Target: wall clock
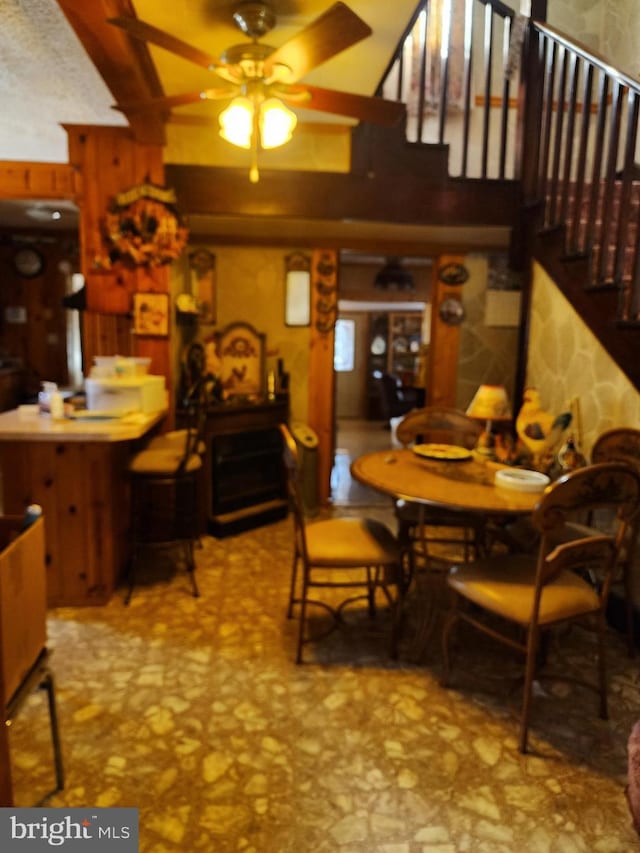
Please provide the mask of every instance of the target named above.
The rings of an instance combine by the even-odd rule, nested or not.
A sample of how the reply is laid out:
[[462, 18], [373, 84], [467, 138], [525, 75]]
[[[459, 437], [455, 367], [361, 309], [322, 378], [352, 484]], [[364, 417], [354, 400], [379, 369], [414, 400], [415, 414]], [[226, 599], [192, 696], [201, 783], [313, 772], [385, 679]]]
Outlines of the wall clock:
[[459, 263], [452, 263], [454, 262], [443, 265], [438, 271], [438, 277], [441, 282], [450, 285], [461, 285], [465, 283], [469, 277], [469, 273], [466, 267]]
[[37, 276], [43, 271], [45, 264], [44, 258], [41, 253], [34, 248], [30, 247], [24, 247], [17, 250], [14, 255], [12, 261], [14, 269], [21, 277], [28, 278], [32, 278]]

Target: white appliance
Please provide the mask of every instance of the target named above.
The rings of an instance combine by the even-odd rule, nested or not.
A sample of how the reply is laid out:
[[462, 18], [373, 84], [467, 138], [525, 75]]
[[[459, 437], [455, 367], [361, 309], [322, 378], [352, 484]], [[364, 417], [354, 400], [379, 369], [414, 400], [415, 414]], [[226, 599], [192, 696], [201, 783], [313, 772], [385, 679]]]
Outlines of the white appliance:
[[97, 410], [114, 413], [137, 412], [150, 413], [164, 409], [167, 405], [167, 394], [165, 386], [165, 377], [161, 375], [144, 375], [142, 376], [120, 376], [104, 378], [89, 378], [85, 379], [86, 403], [88, 410]]

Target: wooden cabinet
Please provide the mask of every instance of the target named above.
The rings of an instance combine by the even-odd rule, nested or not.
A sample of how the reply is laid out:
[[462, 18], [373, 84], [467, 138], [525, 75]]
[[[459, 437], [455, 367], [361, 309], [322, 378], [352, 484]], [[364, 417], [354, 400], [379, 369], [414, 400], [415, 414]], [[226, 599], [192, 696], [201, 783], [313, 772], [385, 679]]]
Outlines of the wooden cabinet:
[[415, 313], [389, 313], [388, 360], [387, 371], [399, 377], [406, 386], [414, 383], [421, 340], [422, 314], [417, 312]]
[[369, 364], [371, 373], [376, 371], [392, 373], [399, 377], [405, 385], [412, 385], [416, 373], [422, 333], [422, 312], [390, 312], [371, 315]]
[[380, 396], [378, 378], [383, 373], [390, 373], [399, 378], [404, 386], [410, 387], [414, 385], [418, 367], [418, 361], [422, 335], [422, 311], [396, 312], [373, 313], [370, 319], [367, 388], [367, 394], [369, 399], [368, 414], [370, 418], [381, 417], [379, 401]]
[[211, 407], [207, 413], [205, 436], [206, 443], [205, 478], [204, 488], [207, 511], [207, 530], [215, 536], [223, 536], [285, 517], [288, 509], [282, 459], [281, 437], [277, 424], [288, 421], [288, 400], [278, 400], [254, 404], [229, 403]]
[[57, 421], [35, 414], [22, 417], [17, 411], [0, 413], [0, 464], [2, 472], [3, 509], [5, 513], [20, 516], [28, 504], [37, 503], [42, 507], [44, 519], [47, 601], [49, 606], [70, 606], [101, 605], [107, 603], [125, 569], [129, 551], [129, 502], [127, 465], [140, 440], [162, 419], [164, 413], [152, 413], [132, 422], [123, 419], [89, 422], [71, 420]]

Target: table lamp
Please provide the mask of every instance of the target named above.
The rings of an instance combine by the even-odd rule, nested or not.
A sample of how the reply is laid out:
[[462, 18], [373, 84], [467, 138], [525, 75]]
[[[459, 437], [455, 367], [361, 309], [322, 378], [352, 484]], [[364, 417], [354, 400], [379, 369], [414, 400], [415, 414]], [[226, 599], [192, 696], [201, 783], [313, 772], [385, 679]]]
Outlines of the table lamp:
[[495, 438], [492, 432], [493, 421], [510, 421], [512, 417], [508, 396], [504, 386], [483, 384], [479, 387], [465, 413], [472, 418], [485, 421], [485, 428], [478, 440], [476, 448], [478, 452], [489, 458], [495, 458]]

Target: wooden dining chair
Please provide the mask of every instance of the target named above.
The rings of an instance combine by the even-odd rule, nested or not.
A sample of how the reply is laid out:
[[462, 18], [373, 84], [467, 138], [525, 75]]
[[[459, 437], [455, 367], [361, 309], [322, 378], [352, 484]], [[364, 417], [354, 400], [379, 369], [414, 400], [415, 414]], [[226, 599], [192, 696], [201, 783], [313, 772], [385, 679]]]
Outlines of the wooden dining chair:
[[[591, 463], [598, 463], [608, 461], [620, 461], [632, 466], [640, 473], [640, 430], [629, 427], [608, 430], [599, 435], [591, 450]], [[629, 656], [635, 655], [634, 606], [632, 585], [633, 573], [636, 560], [638, 538], [640, 534], [640, 513], [634, 523], [629, 526], [618, 566], [619, 571], [614, 583], [622, 585], [625, 611], [625, 624]], [[589, 523], [598, 526], [592, 514]]]
[[[400, 500], [395, 502], [395, 514], [398, 526], [398, 538], [401, 544], [408, 552], [412, 569], [426, 568], [440, 570], [447, 569], [451, 562], [446, 555], [447, 549], [462, 547], [465, 561], [473, 554], [477, 555], [484, 529], [484, 520], [477, 514], [451, 511], [436, 507], [425, 507]], [[474, 448], [483, 430], [482, 424], [456, 409], [443, 407], [426, 407], [410, 413], [398, 424], [396, 434], [398, 441], [405, 447], [421, 443], [443, 443], [470, 449]]]
[[[598, 436], [592, 447], [591, 456], [591, 464], [614, 461], [620, 461], [635, 468], [640, 472], [640, 430], [629, 427], [607, 430]], [[614, 586], [622, 585], [623, 593], [628, 652], [631, 657], [635, 654], [634, 608], [632, 585], [632, 579], [637, 551], [637, 544], [640, 533], [640, 514], [633, 524], [629, 524], [618, 563], [618, 568]], [[601, 532], [607, 533], [615, 519], [607, 512], [587, 512], [584, 518], [567, 524], [558, 534], [563, 542]], [[528, 519], [524, 519], [503, 528], [497, 538], [513, 551], [536, 550], [540, 536]]]
[[[604, 656], [607, 600], [629, 527], [633, 524], [640, 508], [640, 474], [633, 468], [621, 462], [607, 462], [578, 469], [548, 486], [532, 513], [532, 523], [541, 535], [537, 554], [503, 554], [456, 566], [448, 574], [447, 583], [454, 599], [445, 621], [442, 638], [444, 660], [442, 684], [449, 685], [451, 676], [451, 643], [455, 627], [462, 621], [523, 654], [526, 660], [520, 726], [519, 749], [526, 753], [534, 677], [539, 677], [537, 670], [542, 639], [558, 626], [579, 621], [592, 626], [597, 632], [598, 683], [601, 717], [607, 719], [607, 686]], [[615, 512], [616, 528], [610, 536], [592, 530], [584, 537], [570, 540], [558, 545], [563, 527], [578, 514], [603, 509]], [[591, 583], [591, 576], [597, 576], [597, 583]]]
[[[299, 621], [296, 654], [296, 663], [302, 663], [304, 645], [323, 638], [338, 625], [344, 608], [358, 599], [366, 599], [370, 616], [374, 618], [376, 611], [376, 592], [382, 591], [391, 610], [392, 621], [390, 653], [396, 658], [404, 591], [404, 585], [401, 548], [392, 533], [382, 522], [366, 517], [331, 518], [308, 522], [305, 518], [300, 483], [300, 469], [296, 442], [287, 425], [279, 424], [283, 440], [283, 458], [288, 488], [289, 500], [294, 526], [294, 545], [287, 616], [292, 619], [295, 607], [299, 605]], [[307, 635], [309, 605], [322, 607], [332, 615], [333, 623], [324, 633], [314, 637]], [[358, 587], [363, 593], [347, 598], [337, 605], [310, 597], [311, 590]]]

